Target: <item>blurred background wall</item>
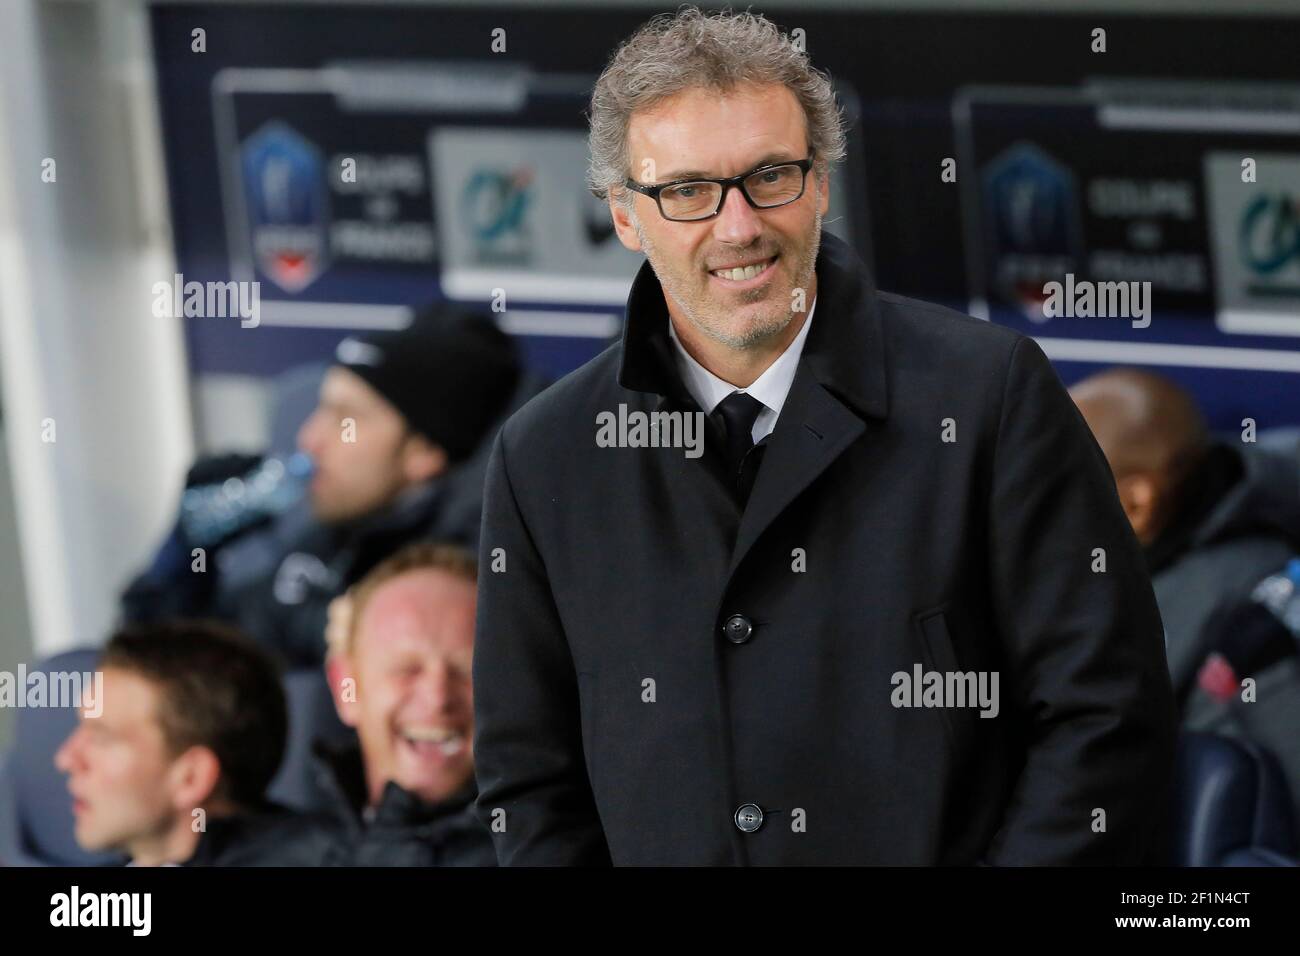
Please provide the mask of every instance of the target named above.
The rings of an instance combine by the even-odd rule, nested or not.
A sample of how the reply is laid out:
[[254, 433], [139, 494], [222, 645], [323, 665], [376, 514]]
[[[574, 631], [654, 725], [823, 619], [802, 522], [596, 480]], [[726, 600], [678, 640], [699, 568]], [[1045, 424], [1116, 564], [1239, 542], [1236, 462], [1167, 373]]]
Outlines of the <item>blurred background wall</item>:
[[9, 508], [0, 503], [0, 597], [0, 652], [6, 664], [73, 645], [98, 642], [113, 618], [117, 590], [162, 534], [193, 445], [181, 329], [153, 319], [148, 310], [150, 276], [170, 270], [171, 251], [148, 45], [147, 10], [140, 4], [19, 2], [4, 3], [0, 31], [0, 364], [7, 473], [0, 486], [13, 506], [13, 522], [3, 520]]

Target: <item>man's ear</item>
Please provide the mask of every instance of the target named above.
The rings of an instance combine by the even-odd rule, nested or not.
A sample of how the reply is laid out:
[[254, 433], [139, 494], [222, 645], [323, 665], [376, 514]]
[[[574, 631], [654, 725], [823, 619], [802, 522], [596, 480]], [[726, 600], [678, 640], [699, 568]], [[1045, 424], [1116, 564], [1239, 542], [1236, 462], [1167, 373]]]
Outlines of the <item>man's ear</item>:
[[359, 710], [357, 702], [357, 681], [350, 657], [344, 654], [331, 654], [327, 657], [325, 666], [327, 679], [336, 710], [342, 723], [349, 727], [356, 728], [360, 720]]
[[819, 193], [819, 205], [820, 213], [824, 216], [828, 214], [829, 208], [830, 179], [829, 172], [829, 167], [826, 167], [817, 177], [817, 182]]
[[1128, 475], [1116, 481], [1116, 488], [1122, 506], [1136, 536], [1143, 545], [1149, 545], [1162, 529], [1158, 526], [1159, 516], [1160, 495], [1156, 481], [1152, 475], [1140, 472]]
[[[625, 206], [618, 197], [626, 194], [625, 190], [617, 190], [611, 189], [609, 195], [608, 202], [614, 227], [617, 235], [622, 244], [631, 251], [638, 252], [643, 251], [641, 243], [631, 217], [632, 203]], [[635, 202], [634, 195], [631, 202]]]
[[187, 811], [196, 807], [212, 810], [213, 797], [221, 780], [222, 770], [219, 759], [213, 750], [206, 746], [196, 745], [190, 747], [174, 760], [169, 774], [173, 807]]
[[431, 442], [423, 434], [412, 433], [407, 436], [403, 449], [403, 460], [402, 465], [405, 479], [412, 484], [419, 484], [436, 477], [446, 471], [449, 465], [448, 455], [442, 447]]

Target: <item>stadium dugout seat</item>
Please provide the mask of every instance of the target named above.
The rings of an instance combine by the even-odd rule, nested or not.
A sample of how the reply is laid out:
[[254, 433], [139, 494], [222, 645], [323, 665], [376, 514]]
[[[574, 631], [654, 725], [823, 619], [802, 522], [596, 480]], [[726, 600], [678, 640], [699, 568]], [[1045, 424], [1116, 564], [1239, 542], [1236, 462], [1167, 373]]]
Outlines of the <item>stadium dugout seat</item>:
[[1274, 758], [1250, 742], [1202, 733], [1184, 733], [1179, 742], [1176, 767], [1174, 802], [1166, 863], [1176, 866], [1297, 866], [1297, 836], [1286, 782]]
[[[1259, 447], [1296, 457], [1300, 457], [1300, 428], [1294, 427], [1281, 427], [1260, 431], [1257, 437]], [[1233, 437], [1237, 440], [1241, 439], [1239, 433], [1234, 433]]]
[[285, 673], [284, 682], [289, 718], [289, 731], [284, 758], [279, 771], [268, 789], [268, 798], [293, 809], [306, 812], [325, 809], [328, 805], [316, 777], [311, 748], [317, 739], [338, 745], [355, 738], [354, 732], [339, 720], [325, 676], [320, 669], [300, 669]]
[[[124, 859], [114, 854], [89, 854], [77, 847], [73, 834], [72, 804], [65, 776], [54, 767], [54, 754], [78, 724], [77, 710], [71, 706], [17, 709], [15, 724], [15, 747], [0, 757], [0, 866], [99, 866], [121, 864]], [[27, 669], [31, 672], [93, 672], [99, 653], [96, 649], [79, 649], [58, 654]]]

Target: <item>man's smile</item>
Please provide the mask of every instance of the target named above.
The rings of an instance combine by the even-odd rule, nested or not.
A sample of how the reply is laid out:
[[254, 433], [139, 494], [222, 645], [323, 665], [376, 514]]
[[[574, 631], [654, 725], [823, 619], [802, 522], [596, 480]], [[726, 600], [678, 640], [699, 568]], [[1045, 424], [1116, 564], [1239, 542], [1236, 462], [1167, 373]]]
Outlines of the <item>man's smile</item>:
[[708, 274], [711, 278], [727, 287], [739, 290], [757, 287], [767, 281], [774, 272], [774, 265], [779, 258], [778, 254], [765, 259], [729, 264], [725, 267], [710, 270]]

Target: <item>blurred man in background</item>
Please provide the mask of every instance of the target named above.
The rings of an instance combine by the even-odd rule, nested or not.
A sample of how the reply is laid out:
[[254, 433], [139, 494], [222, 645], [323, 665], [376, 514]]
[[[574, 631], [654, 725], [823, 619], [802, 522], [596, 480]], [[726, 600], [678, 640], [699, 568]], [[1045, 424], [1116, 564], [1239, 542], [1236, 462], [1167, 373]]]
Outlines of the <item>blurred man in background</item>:
[[66, 774], [73, 801], [77, 844], [89, 851], [121, 851], [136, 865], [257, 865], [282, 860], [278, 846], [292, 818], [264, 800], [264, 794], [279, 765], [285, 745], [287, 716], [284, 697], [274, 665], [260, 648], [231, 629], [202, 622], [176, 622], [122, 630], [109, 641], [98, 666], [103, 672], [103, 708], [100, 717], [82, 715], [80, 724], [55, 755], [56, 766]]
[[[209, 616], [235, 622], [294, 666], [319, 666], [328, 603], [377, 563], [410, 541], [440, 539], [475, 544], [480, 517], [481, 480], [456, 481], [455, 468], [470, 459], [506, 409], [519, 383], [520, 368], [510, 339], [485, 317], [436, 311], [422, 314], [406, 329], [363, 334], [342, 341], [320, 387], [319, 403], [298, 433], [298, 446], [315, 464], [305, 504], [264, 527], [221, 544], [202, 571], [194, 571], [193, 550], [178, 529], [151, 568], [130, 587], [124, 602], [127, 620], [144, 621], [172, 615]], [[248, 469], [256, 460], [240, 459], [218, 470], [197, 468], [189, 482], [216, 482]]]
[[489, 833], [474, 815], [473, 719], [471, 673], [476, 603], [477, 564], [473, 552], [451, 545], [421, 543], [410, 545], [381, 564], [331, 606], [326, 672], [342, 722], [356, 729], [359, 743], [342, 749], [316, 748], [322, 781], [329, 794], [334, 826], [313, 841], [313, 862], [319, 865], [450, 866], [496, 865]]
[[1144, 370], [1117, 368], [1081, 380], [1069, 390], [1102, 449], [1113, 472], [1121, 504], [1144, 550], [1165, 629], [1167, 656], [1177, 700], [1184, 703], [1200, 667], [1218, 637], [1207, 624], [1215, 614], [1244, 600], [1261, 580], [1281, 568], [1300, 545], [1300, 469], [1293, 458], [1245, 445], [1213, 440], [1192, 397], [1172, 381]]

